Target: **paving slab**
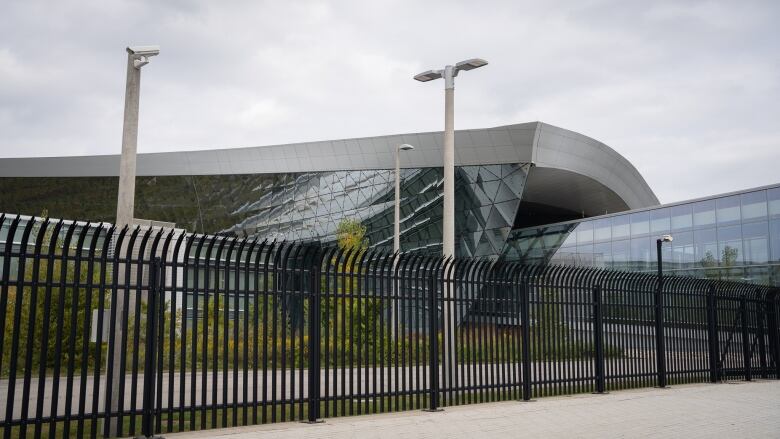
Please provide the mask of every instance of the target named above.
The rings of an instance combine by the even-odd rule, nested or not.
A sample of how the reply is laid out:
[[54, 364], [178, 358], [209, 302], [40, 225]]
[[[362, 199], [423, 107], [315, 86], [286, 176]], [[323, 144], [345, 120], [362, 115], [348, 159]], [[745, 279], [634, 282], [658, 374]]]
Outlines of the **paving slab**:
[[416, 411], [328, 419], [322, 424], [284, 423], [163, 435], [169, 439], [212, 438], [225, 439], [386, 438], [512, 438], [525, 437], [558, 438], [780, 438], [780, 380], [761, 380], [750, 382], [738, 381], [725, 383], [682, 385], [664, 389], [649, 388], [620, 391], [602, 395], [583, 394], [539, 399], [534, 402], [503, 402], [450, 407], [435, 413]]

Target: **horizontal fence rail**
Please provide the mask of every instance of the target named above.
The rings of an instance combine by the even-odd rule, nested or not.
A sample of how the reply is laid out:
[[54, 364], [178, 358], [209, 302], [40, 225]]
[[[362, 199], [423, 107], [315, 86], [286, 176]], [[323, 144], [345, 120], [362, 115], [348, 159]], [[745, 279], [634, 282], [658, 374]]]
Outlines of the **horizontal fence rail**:
[[546, 396], [696, 382], [780, 377], [780, 295], [777, 288], [752, 284], [625, 272], [554, 266], [526, 266], [494, 260], [464, 260], [369, 250], [328, 248], [314, 243], [289, 243], [189, 234], [179, 230], [146, 228], [118, 229], [101, 224], [32, 219], [0, 215], [0, 412], [3, 437], [119, 437], [285, 421], [316, 421], [323, 418], [416, 409], [436, 410], [448, 406], [500, 400], [526, 400]]

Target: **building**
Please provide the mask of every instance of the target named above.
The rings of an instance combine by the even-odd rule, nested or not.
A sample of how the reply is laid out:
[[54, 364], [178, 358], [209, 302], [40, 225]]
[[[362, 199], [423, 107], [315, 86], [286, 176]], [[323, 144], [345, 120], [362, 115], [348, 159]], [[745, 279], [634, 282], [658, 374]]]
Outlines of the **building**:
[[[670, 269], [690, 274], [777, 281], [777, 234], [772, 201], [777, 187], [659, 207], [659, 201], [637, 170], [616, 151], [592, 138], [538, 121], [484, 129], [456, 131], [456, 255], [471, 257], [499, 257], [530, 262], [554, 262], [638, 270], [654, 270], [654, 238], [662, 232], [676, 235], [673, 245], [664, 247]], [[395, 149], [404, 142], [415, 146], [415, 150], [401, 152], [401, 246], [404, 251], [440, 252], [442, 220], [442, 132], [428, 132], [341, 140], [204, 151], [139, 154], [135, 216], [173, 223], [190, 232], [334, 243], [338, 225], [345, 219], [359, 220], [366, 228], [371, 247], [392, 247]], [[112, 222], [116, 211], [119, 156], [104, 156], [0, 159], [0, 212], [40, 215], [44, 211], [53, 217]], [[690, 226], [680, 226], [679, 211], [708, 205], [711, 213], [690, 213]], [[764, 195], [764, 213], [746, 200], [756, 191]], [[736, 201], [737, 207], [721, 207]]]
[[552, 263], [577, 266], [591, 266], [634, 271], [655, 271], [657, 267], [656, 241], [660, 235], [671, 234], [674, 241], [662, 245], [663, 270], [676, 274], [780, 285], [780, 184], [770, 186], [608, 215], [513, 230], [502, 253], [507, 259], [531, 263]]
[[[395, 149], [401, 143], [413, 144], [417, 149], [402, 153], [401, 246], [406, 251], [440, 251], [442, 196], [442, 132], [433, 132], [260, 147], [138, 155], [135, 216], [169, 222], [193, 232], [332, 242], [339, 223], [348, 217], [364, 223], [371, 246], [392, 246]], [[656, 205], [658, 200], [635, 168], [611, 148], [586, 136], [538, 122], [456, 132], [456, 254], [463, 256], [499, 256], [512, 229]], [[115, 215], [119, 156], [0, 159], [0, 211], [39, 216], [44, 209], [50, 216], [112, 222]]]

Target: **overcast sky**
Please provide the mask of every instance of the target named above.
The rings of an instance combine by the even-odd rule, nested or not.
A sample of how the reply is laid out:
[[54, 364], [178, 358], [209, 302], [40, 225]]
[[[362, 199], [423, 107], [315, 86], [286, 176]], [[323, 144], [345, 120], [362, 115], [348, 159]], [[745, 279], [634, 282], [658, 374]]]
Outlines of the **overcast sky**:
[[534, 1], [268, 1], [94, 1], [6, 1], [0, 11], [0, 157], [114, 154], [120, 151], [127, 44], [160, 44], [162, 53], [143, 68], [139, 152], [237, 147], [379, 135], [443, 129], [443, 82], [423, 84], [411, 79], [418, 72], [473, 57], [487, 58], [489, 65], [456, 78], [456, 129], [479, 128], [538, 120], [585, 134], [611, 146], [636, 166], [663, 203], [780, 182], [780, 2]]

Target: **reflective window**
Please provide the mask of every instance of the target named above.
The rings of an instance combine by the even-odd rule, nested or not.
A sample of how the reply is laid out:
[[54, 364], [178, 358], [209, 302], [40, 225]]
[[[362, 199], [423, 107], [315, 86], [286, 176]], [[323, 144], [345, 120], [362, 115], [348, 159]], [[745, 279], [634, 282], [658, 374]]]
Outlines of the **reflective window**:
[[612, 235], [613, 239], [617, 239], [628, 238], [630, 235], [630, 217], [627, 215], [621, 215], [612, 218]]
[[719, 259], [718, 254], [717, 235], [715, 229], [703, 229], [694, 231], [694, 236], [695, 256], [697, 264], [705, 267], [712, 266], [716, 266]]
[[611, 243], [607, 242], [600, 243], [594, 244], [593, 249], [593, 254], [596, 267], [607, 267], [611, 265], [612, 260], [611, 247]]
[[705, 200], [693, 204], [693, 210], [694, 212], [693, 217], [695, 227], [709, 226], [715, 224], [715, 200]]
[[593, 223], [590, 221], [585, 221], [578, 226], [576, 230], [577, 234], [577, 241], [578, 245], [580, 244], [591, 243], [593, 240]]
[[740, 220], [740, 196], [731, 196], [729, 197], [721, 198], [717, 199], [717, 221], [719, 225], [732, 224], [737, 224]]
[[[562, 246], [565, 247], [569, 247], [576, 246], [577, 240], [577, 235], [576, 230], [567, 234], [567, 235]], [[579, 228], [580, 224], [578, 224], [575, 228]]]
[[771, 269], [768, 267], [753, 267], [745, 269], [745, 276], [742, 280], [749, 282], [753, 282], [760, 283], [766, 282], [770, 277]]
[[650, 211], [650, 231], [655, 235], [668, 234], [670, 230], [670, 210], [671, 209], [667, 208]]
[[586, 245], [581, 245], [577, 247], [577, 252], [578, 258], [580, 265], [587, 266], [592, 266], [594, 262], [593, 253], [593, 246], [591, 243]]
[[780, 217], [780, 188], [775, 188], [767, 190], [768, 206], [769, 215], [775, 217]]
[[743, 259], [742, 246], [741, 226], [735, 225], [736, 226], [720, 227], [718, 230], [719, 252], [721, 266], [726, 267], [732, 266], [741, 263]]
[[687, 230], [691, 228], [693, 223], [692, 206], [691, 204], [684, 204], [686, 205], [675, 206], [671, 208], [671, 227], [673, 231], [683, 230]]
[[693, 240], [693, 232], [679, 232], [674, 235], [674, 239], [671, 244], [672, 252], [672, 260], [675, 264], [679, 264], [679, 267], [674, 268], [682, 268], [695, 262]]
[[608, 240], [612, 238], [611, 229], [611, 221], [609, 217], [604, 219], [593, 221], [594, 227], [594, 240], [598, 242]]
[[758, 191], [741, 195], [742, 211], [742, 219], [745, 220], [764, 219], [767, 214], [766, 191]]
[[744, 259], [745, 263], [764, 263], [768, 262], [769, 258], [768, 226], [766, 220], [761, 222], [749, 223], [743, 225], [742, 229], [742, 233], [744, 248]]
[[630, 257], [630, 240], [619, 240], [612, 242], [612, 254], [613, 266], [617, 269], [622, 269], [626, 268]]
[[651, 252], [650, 239], [645, 237], [646, 238], [631, 238], [631, 261], [636, 269], [645, 269], [651, 261]]
[[769, 222], [770, 244], [770, 255], [772, 261], [780, 261], [780, 219], [776, 219]]
[[649, 212], [638, 212], [630, 215], [631, 219], [631, 236], [633, 237], [640, 236], [648, 234], [649, 230]]

